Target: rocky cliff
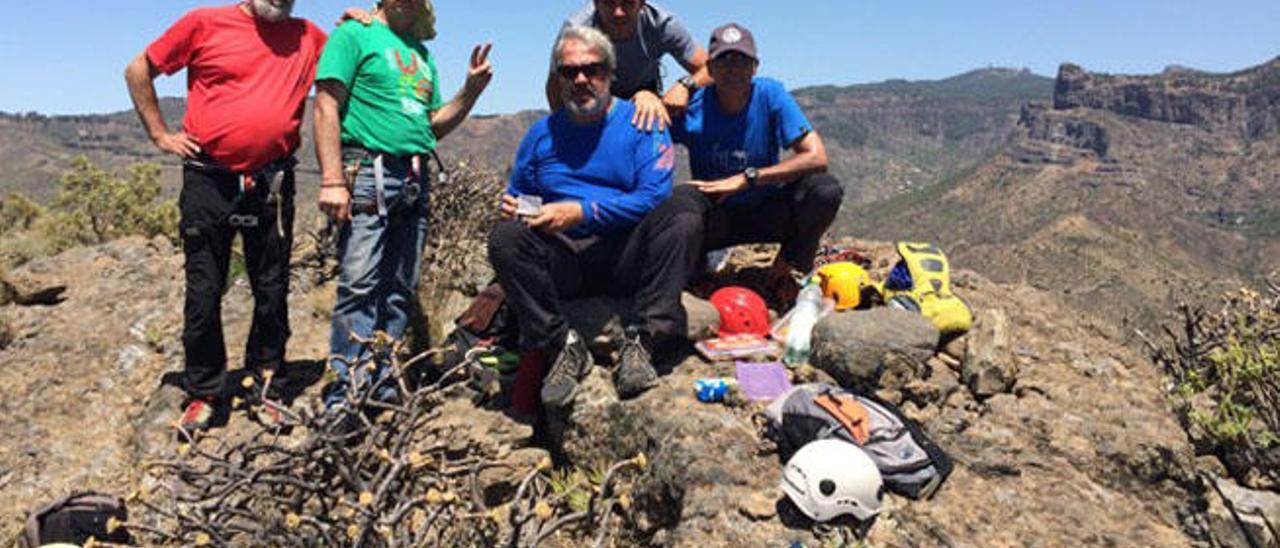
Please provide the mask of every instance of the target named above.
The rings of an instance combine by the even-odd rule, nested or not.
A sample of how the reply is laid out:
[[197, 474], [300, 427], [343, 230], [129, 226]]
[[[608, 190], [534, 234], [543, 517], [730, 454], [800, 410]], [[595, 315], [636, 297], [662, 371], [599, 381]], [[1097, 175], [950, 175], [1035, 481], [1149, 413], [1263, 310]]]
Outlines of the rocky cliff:
[[945, 185], [852, 210], [843, 231], [886, 239], [908, 237], [941, 243], [963, 262], [987, 265], [982, 272], [998, 281], [1024, 283], [1058, 293], [1067, 302], [1117, 321], [1150, 325], [1177, 299], [1211, 293], [1239, 282], [1249, 283], [1280, 267], [1280, 133], [1272, 129], [1280, 112], [1280, 64], [1280, 60], [1222, 76], [1182, 70], [1147, 76], [1118, 76], [1089, 73], [1068, 63], [1060, 71], [1053, 102], [1031, 102], [1023, 106], [1013, 137], [1001, 153]]
[[1066, 63], [1060, 66], [1054, 92], [1054, 109], [1065, 110], [1080, 107], [1104, 110], [1164, 122], [1193, 125], [1209, 130], [1252, 139], [1264, 138], [1275, 133], [1280, 126], [1280, 57], [1262, 65], [1230, 74], [1213, 74], [1183, 69], [1170, 69], [1161, 74], [1146, 76], [1112, 75], [1088, 72], [1074, 64]]

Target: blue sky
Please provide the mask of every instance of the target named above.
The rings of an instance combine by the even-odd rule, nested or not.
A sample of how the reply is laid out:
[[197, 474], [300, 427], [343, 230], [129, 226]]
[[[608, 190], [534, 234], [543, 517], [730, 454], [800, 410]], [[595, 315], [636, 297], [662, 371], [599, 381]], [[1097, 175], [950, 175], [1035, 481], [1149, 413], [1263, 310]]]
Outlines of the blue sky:
[[[701, 43], [720, 22], [737, 21], [755, 32], [763, 60], [761, 73], [781, 79], [790, 87], [871, 82], [892, 78], [936, 79], [987, 66], [1025, 67], [1051, 77], [1061, 61], [1072, 61], [1090, 70], [1126, 73], [1151, 73], [1173, 63], [1213, 71], [1233, 71], [1280, 56], [1280, 0], [1078, 0], [1072, 1], [952, 0], [878, 1], [856, 0], [668, 0], [660, 4], [677, 13]], [[123, 66], [180, 15], [193, 7], [226, 3], [195, 0], [74, 0], [58, 2], [26, 2], [0, 19], [0, 110], [12, 112], [77, 113], [114, 111], [130, 108], [122, 77]], [[460, 85], [471, 43], [493, 40], [496, 77], [477, 108], [479, 113], [501, 113], [544, 106], [542, 87], [551, 41], [563, 18], [584, 4], [584, 0], [436, 0], [440, 37], [427, 45], [436, 53], [447, 98]], [[368, 5], [369, 0], [298, 0], [295, 12], [329, 29], [345, 5]], [[185, 77], [162, 78], [158, 86], [162, 95], [183, 95]], [[680, 75], [673, 65], [668, 72], [668, 82]]]

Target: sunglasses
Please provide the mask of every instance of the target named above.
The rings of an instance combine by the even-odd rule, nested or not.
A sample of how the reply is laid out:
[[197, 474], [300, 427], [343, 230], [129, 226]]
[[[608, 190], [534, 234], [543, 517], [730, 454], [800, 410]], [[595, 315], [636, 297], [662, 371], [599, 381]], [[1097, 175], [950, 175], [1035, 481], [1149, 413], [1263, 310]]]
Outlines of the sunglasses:
[[576, 79], [579, 74], [583, 74], [589, 79], [597, 79], [602, 78], [608, 74], [608, 66], [604, 63], [598, 62], [581, 65], [561, 65], [556, 68], [556, 72], [560, 77], [571, 81]]
[[722, 66], [741, 67], [755, 64], [757, 60], [747, 55], [735, 51], [724, 54], [716, 58], [711, 60], [711, 62]]

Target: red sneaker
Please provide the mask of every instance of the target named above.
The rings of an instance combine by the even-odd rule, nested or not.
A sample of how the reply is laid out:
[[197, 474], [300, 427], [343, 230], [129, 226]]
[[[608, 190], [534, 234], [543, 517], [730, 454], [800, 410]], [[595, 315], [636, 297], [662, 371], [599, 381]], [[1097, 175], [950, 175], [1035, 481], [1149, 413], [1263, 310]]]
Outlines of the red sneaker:
[[190, 397], [177, 426], [181, 430], [189, 434], [210, 429], [213, 421], [219, 409], [219, 404], [215, 398], [210, 396], [203, 397]]

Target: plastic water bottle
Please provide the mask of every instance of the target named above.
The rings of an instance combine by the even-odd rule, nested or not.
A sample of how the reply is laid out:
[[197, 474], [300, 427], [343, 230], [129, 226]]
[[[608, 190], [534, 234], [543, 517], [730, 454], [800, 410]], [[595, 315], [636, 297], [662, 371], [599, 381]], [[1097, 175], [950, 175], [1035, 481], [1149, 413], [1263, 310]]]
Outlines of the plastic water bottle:
[[736, 384], [736, 379], [718, 378], [704, 378], [695, 381], [694, 389], [698, 400], [705, 403], [718, 402], [723, 401], [726, 397], [734, 388]]
[[783, 360], [786, 365], [794, 366], [808, 362], [811, 346], [811, 339], [812, 331], [821, 313], [823, 306], [823, 297], [821, 289], [817, 284], [810, 283], [801, 290], [795, 306], [791, 312], [785, 346]]

